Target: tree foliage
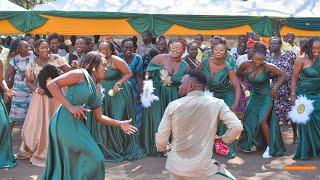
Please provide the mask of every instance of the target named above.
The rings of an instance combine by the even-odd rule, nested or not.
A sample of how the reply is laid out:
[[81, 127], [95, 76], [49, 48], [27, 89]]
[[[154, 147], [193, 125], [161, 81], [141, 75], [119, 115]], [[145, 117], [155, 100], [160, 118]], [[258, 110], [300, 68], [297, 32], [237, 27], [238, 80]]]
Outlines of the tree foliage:
[[32, 9], [35, 5], [40, 4], [44, 4], [46, 3], [56, 1], [54, 0], [9, 0], [12, 2], [18, 5], [27, 9]]

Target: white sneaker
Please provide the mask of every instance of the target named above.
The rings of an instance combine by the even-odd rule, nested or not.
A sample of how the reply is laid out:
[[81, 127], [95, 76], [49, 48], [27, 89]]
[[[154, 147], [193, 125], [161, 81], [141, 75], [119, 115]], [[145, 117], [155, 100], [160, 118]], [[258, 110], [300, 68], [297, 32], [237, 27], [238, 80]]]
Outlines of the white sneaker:
[[269, 147], [268, 145], [265, 151], [262, 156], [264, 158], [270, 158], [273, 156], [270, 156], [269, 151]]

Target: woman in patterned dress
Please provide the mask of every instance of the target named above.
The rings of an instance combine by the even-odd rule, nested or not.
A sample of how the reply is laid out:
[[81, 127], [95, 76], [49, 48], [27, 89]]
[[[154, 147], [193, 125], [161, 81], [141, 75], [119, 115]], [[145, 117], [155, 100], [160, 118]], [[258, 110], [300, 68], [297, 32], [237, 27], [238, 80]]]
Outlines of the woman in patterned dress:
[[24, 121], [27, 113], [29, 104], [31, 97], [32, 94], [26, 83], [26, 77], [25, 75], [26, 67], [28, 63], [33, 61], [35, 58], [34, 54], [30, 51], [29, 50], [29, 44], [25, 41], [19, 41], [18, 43], [18, 47], [17, 49], [18, 53], [13, 59], [10, 63], [7, 71], [7, 75], [10, 79], [14, 77], [13, 85], [13, 89], [15, 93], [12, 98], [11, 107], [10, 114], [9, 112], [9, 117], [14, 121]]
[[[281, 51], [282, 42], [280, 38], [276, 37], [272, 37], [269, 43], [269, 48], [270, 54], [266, 55], [265, 61], [273, 64], [285, 72], [291, 77], [292, 75], [295, 59], [296, 61], [296, 56], [294, 52], [290, 51]], [[289, 99], [290, 97], [291, 85], [290, 81], [288, 81], [281, 86], [280, 86], [276, 96], [273, 102], [276, 113], [279, 120], [288, 122], [290, 119], [288, 116], [288, 112], [290, 111], [291, 103]], [[297, 134], [296, 125], [293, 123], [291, 123], [293, 131], [293, 143], [297, 143]], [[273, 87], [276, 83], [277, 85], [278, 78], [273, 78], [272, 83]]]

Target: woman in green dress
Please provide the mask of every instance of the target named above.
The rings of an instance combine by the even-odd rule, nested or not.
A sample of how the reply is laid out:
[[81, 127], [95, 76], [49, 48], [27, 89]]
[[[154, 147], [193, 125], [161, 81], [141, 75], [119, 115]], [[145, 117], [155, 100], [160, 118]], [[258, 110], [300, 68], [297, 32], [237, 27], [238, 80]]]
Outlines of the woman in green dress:
[[306, 46], [306, 55], [297, 60], [294, 67], [291, 82], [291, 101], [294, 102], [297, 96], [302, 95], [306, 96], [309, 100], [314, 100], [313, 104], [314, 110], [310, 117], [309, 121], [305, 124], [298, 124], [298, 142], [297, 149], [295, 155], [292, 159], [299, 159], [304, 160], [312, 158], [316, 158], [320, 157], [320, 83], [320, 38], [316, 37], [309, 40]]
[[171, 50], [171, 54], [161, 54], [154, 57], [147, 67], [146, 71], [146, 79], [152, 78], [154, 90], [154, 95], [159, 96], [159, 101], [154, 101], [150, 107], [144, 109], [143, 113], [142, 124], [142, 134], [141, 141], [148, 155], [157, 155], [157, 151], [155, 141], [155, 133], [156, 133], [163, 114], [168, 104], [172, 101], [178, 99], [179, 95], [178, 90], [183, 76], [187, 73], [188, 67], [187, 63], [181, 59], [186, 47], [182, 42], [177, 41], [172, 43]]
[[[1, 96], [0, 99], [0, 169], [3, 168], [12, 168], [16, 166], [16, 160], [13, 155], [12, 150], [12, 141], [11, 132], [12, 130], [10, 124], [11, 123], [3, 100]], [[0, 85], [8, 97], [12, 97], [13, 93], [12, 89], [9, 89], [3, 77], [3, 66], [1, 58], [0, 60]]]
[[[129, 80], [132, 76], [132, 72], [126, 62], [118, 56], [113, 55], [115, 50], [113, 43], [104, 41], [104, 42], [99, 43], [99, 51], [104, 54], [107, 61], [108, 70], [104, 78], [101, 83], [104, 90], [105, 97], [103, 102], [103, 114], [109, 117], [117, 119], [132, 119], [135, 126], [135, 105], [136, 105], [134, 88]], [[114, 127], [102, 125], [99, 124], [97, 133], [98, 141], [101, 145], [102, 151], [107, 161], [114, 162], [119, 162], [125, 160], [137, 160], [145, 157], [145, 153], [141, 147], [139, 141], [138, 134], [131, 136], [125, 135], [118, 127]]]
[[[240, 84], [235, 72], [229, 64], [225, 59], [227, 52], [227, 47], [223, 44], [217, 44], [213, 49], [213, 57], [203, 60], [196, 70], [201, 70], [206, 76], [208, 80], [207, 87], [210, 92], [213, 92], [213, 96], [217, 98], [223, 99], [233, 112], [236, 112], [238, 107], [240, 95]], [[220, 120], [217, 130], [217, 136], [221, 136], [226, 133], [227, 128]], [[234, 145], [233, 143], [228, 145], [229, 147], [229, 152], [226, 158], [234, 158], [236, 154]]]
[[[224, 42], [222, 37], [218, 36], [215, 36], [210, 40], [211, 48], [204, 52], [202, 57], [201, 62], [212, 57], [213, 55], [213, 48], [218, 44], [222, 44], [227, 45]], [[225, 58], [226, 62], [228, 62], [230, 67], [233, 69], [235, 69], [237, 68], [236, 61], [235, 59], [229, 51], [227, 51]]]
[[[100, 88], [97, 83], [104, 78], [106, 70], [106, 61], [102, 54], [95, 52], [91, 52], [83, 56], [80, 67], [85, 69], [78, 69], [70, 71], [52, 80], [47, 86], [52, 96], [58, 100], [62, 105], [56, 112], [51, 121], [49, 131], [49, 140], [48, 151], [45, 170], [42, 179], [62, 179], [66, 180], [77, 179], [94, 179], [101, 180], [105, 178], [105, 171], [104, 158], [102, 153], [92, 137], [86, 125], [87, 115], [92, 114], [95, 120], [106, 125], [113, 126], [117, 126], [128, 134], [132, 134], [138, 130], [129, 124], [132, 121], [118, 121], [102, 115], [102, 102]], [[64, 95], [61, 88], [68, 86]]]
[[[281, 85], [288, 79], [288, 75], [283, 71], [274, 65], [264, 62], [266, 54], [266, 47], [261, 43], [256, 43], [254, 49], [254, 54], [252, 62], [249, 60], [242, 63], [239, 68], [237, 73], [239, 77], [246, 79], [252, 86], [250, 100], [244, 116], [244, 131], [239, 140], [239, 145], [242, 150], [246, 152], [254, 151], [256, 147], [260, 149], [265, 146], [264, 139], [267, 146], [262, 158], [269, 158], [273, 156], [279, 156], [284, 155], [285, 149], [281, 134], [277, 117], [273, 108], [272, 101]], [[271, 89], [270, 83], [271, 74], [272, 74], [278, 77], [278, 83]]]

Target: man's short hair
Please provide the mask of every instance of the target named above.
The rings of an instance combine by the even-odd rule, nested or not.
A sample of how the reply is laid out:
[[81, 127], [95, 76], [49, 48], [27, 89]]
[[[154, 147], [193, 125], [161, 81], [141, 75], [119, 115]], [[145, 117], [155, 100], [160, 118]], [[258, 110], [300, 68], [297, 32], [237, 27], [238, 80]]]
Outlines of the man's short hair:
[[58, 39], [60, 43], [61, 42], [63, 41], [62, 36], [56, 33], [52, 33], [54, 34], [49, 35], [47, 39], [48, 42], [50, 43], [52, 39]]
[[195, 71], [191, 71], [186, 74], [189, 75], [190, 78], [194, 78], [197, 82], [198, 83], [204, 85], [205, 87], [207, 83], [207, 79], [206, 76], [201, 72]]
[[147, 30], [142, 33], [143, 34], [147, 36], [152, 37], [152, 35], [151, 31]]

